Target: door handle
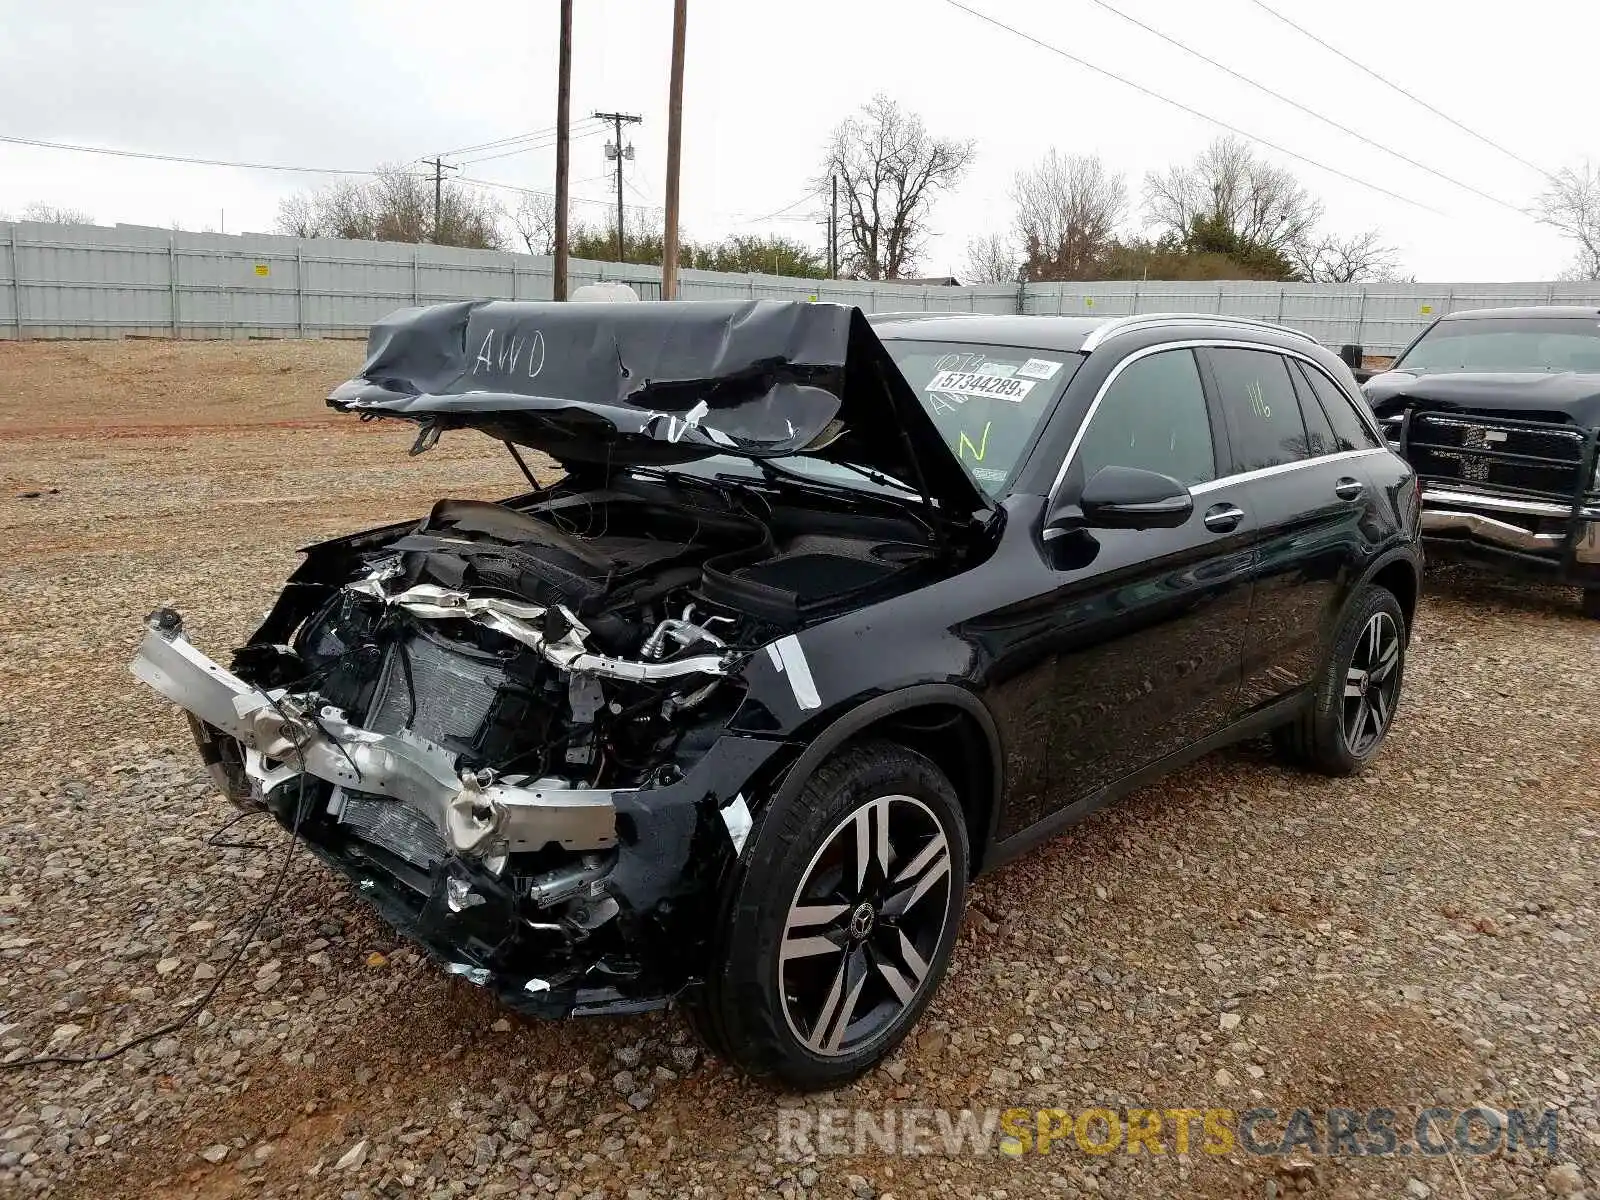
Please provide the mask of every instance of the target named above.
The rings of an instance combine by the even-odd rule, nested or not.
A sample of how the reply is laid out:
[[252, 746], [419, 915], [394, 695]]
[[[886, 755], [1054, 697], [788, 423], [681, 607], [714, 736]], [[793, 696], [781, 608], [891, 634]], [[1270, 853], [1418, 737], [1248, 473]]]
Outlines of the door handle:
[[1203, 517], [1203, 523], [1207, 529], [1216, 532], [1227, 532], [1235, 529], [1244, 516], [1243, 510], [1231, 504], [1221, 502], [1207, 510]]
[[1363, 484], [1354, 478], [1344, 477], [1337, 481], [1334, 489], [1336, 496], [1344, 500], [1353, 500], [1359, 497], [1363, 490]]

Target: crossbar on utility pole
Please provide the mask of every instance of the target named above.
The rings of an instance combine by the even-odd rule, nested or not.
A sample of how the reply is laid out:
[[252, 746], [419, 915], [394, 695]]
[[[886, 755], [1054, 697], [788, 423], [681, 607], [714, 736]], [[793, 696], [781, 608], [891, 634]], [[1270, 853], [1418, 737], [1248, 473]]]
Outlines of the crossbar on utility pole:
[[569, 143], [570, 105], [572, 0], [560, 0], [560, 14], [557, 116], [557, 138], [554, 231], [553, 300], [567, 300], [568, 283], [569, 233], [568, 227], [570, 147]]
[[662, 300], [676, 299], [677, 278], [679, 191], [681, 152], [682, 101], [686, 26], [686, 0], [675, 0], [669, 96], [662, 283]]
[[445, 170], [458, 170], [459, 168], [451, 164], [444, 163], [441, 158], [437, 157], [430, 159], [425, 158], [421, 160], [425, 165], [431, 165], [434, 169], [435, 195], [432, 233], [430, 239], [433, 244], [439, 244], [439, 235], [442, 207], [442, 179]]
[[617, 112], [596, 112], [592, 114], [594, 118], [612, 122], [615, 128], [616, 140], [614, 147], [607, 148], [616, 162], [615, 182], [617, 213], [617, 262], [625, 262], [623, 183], [623, 168], [624, 152], [622, 142], [622, 125], [642, 123], [642, 116]]

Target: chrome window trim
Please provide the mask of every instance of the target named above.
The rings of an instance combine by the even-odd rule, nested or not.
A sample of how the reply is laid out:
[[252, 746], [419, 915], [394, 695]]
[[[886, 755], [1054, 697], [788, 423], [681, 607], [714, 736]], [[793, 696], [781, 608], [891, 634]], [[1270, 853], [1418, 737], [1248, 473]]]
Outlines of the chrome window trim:
[[1303, 468], [1378, 454], [1389, 454], [1387, 450], [1379, 448], [1368, 448], [1361, 450], [1340, 452], [1242, 472], [1194, 485], [1189, 488], [1191, 494], [1204, 494], [1221, 487], [1234, 485], [1289, 472]]
[[[1243, 341], [1220, 339], [1189, 339], [1158, 344], [1135, 351], [1120, 361], [1099, 387], [1076, 431], [1047, 495], [1047, 501], [1053, 504], [1079, 450], [1087, 429], [1094, 418], [1104, 397], [1127, 367], [1142, 359], [1162, 352], [1208, 348], [1232, 348], [1284, 355], [1321, 369], [1313, 358], [1296, 350]], [[1189, 487], [1192, 493], [1316, 464], [1371, 454], [1393, 454], [1387, 445], [1355, 451], [1345, 451], [1220, 477]], [[1381, 443], [1385, 441], [1369, 411], [1366, 419], [1371, 430]]]
[[1141, 328], [1157, 328], [1169, 325], [1201, 325], [1211, 327], [1261, 329], [1288, 334], [1314, 343], [1315, 339], [1302, 330], [1262, 320], [1216, 314], [1184, 313], [1145, 313], [1112, 318], [1090, 331], [1086, 336], [1080, 348], [1081, 352], [1087, 354], [1110, 339]]

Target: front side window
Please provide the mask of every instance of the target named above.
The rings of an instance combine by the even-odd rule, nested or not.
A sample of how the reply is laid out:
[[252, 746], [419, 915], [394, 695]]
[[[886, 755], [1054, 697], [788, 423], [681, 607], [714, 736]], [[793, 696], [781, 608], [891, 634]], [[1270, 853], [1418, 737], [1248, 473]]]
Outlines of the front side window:
[[951, 449], [976, 484], [991, 497], [999, 497], [1055, 399], [1075, 372], [1083, 356], [1075, 353], [1002, 346], [903, 339], [885, 341], [886, 348]]
[[1563, 317], [1506, 317], [1443, 320], [1435, 324], [1396, 362], [1393, 369], [1423, 374], [1458, 372], [1600, 372], [1600, 319]]
[[1216, 461], [1206, 402], [1195, 357], [1189, 349], [1158, 352], [1130, 363], [1118, 375], [1101, 398], [1080, 443], [1076, 457], [1085, 482], [1104, 466], [1122, 466], [1158, 472], [1190, 486], [1216, 478]]
[[1291, 463], [1312, 457], [1307, 431], [1283, 356], [1269, 351], [1215, 348], [1208, 351], [1232, 445], [1235, 471], [1244, 472]]
[[[1323, 372], [1305, 363], [1296, 363], [1297, 367], [1310, 384], [1312, 392], [1320, 405], [1333, 432], [1335, 450], [1349, 451], [1379, 448], [1381, 443], [1354, 407], [1355, 402]], [[1308, 412], [1308, 428], [1310, 428], [1310, 416]]]

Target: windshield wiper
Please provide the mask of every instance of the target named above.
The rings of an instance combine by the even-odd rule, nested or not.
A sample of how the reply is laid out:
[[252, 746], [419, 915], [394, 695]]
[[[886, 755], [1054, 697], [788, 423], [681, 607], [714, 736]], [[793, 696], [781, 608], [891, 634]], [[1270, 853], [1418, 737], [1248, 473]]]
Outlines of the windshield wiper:
[[[769, 482], [834, 495], [862, 496], [861, 491], [848, 485], [812, 477], [800, 472], [779, 468], [767, 460], [753, 458], [753, 463]], [[909, 513], [935, 541], [943, 536], [936, 522], [919, 513]], [[918, 497], [916, 491], [887, 476], [879, 476], [889, 487], [896, 488], [909, 497]], [[870, 477], [878, 473], [849, 464], [839, 463]], [[735, 477], [719, 474], [717, 479], [735, 479]], [[931, 516], [939, 516], [937, 509], [932, 509]]]
[[[830, 465], [842, 467], [858, 474], [877, 485], [914, 496], [920, 495], [916, 489], [899, 480], [872, 469], [846, 462], [829, 459]], [[800, 472], [778, 467], [768, 459], [751, 459], [767, 479], [785, 478], [828, 487], [841, 487], [846, 486]]]

